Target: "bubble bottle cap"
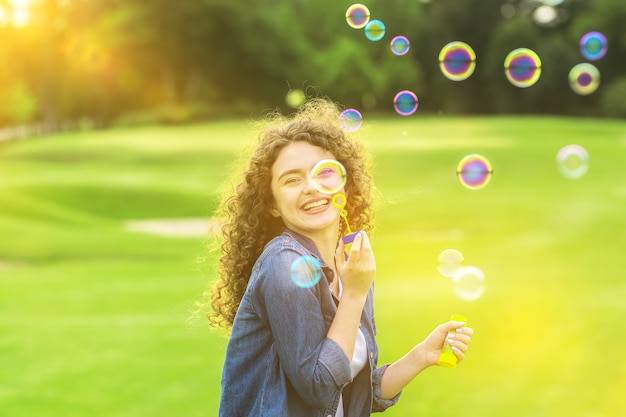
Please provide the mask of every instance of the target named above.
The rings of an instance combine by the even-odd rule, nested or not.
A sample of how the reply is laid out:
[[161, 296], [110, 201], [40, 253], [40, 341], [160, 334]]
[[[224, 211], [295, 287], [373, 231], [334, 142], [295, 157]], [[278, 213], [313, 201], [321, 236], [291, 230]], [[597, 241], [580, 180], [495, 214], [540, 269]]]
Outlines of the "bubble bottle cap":
[[[452, 368], [456, 367], [457, 362], [457, 358], [452, 351], [451, 346], [445, 342], [443, 347], [437, 363], [441, 366], [448, 368]], [[467, 320], [464, 316], [456, 314], [451, 315], [451, 320], [456, 321], [467, 322]]]

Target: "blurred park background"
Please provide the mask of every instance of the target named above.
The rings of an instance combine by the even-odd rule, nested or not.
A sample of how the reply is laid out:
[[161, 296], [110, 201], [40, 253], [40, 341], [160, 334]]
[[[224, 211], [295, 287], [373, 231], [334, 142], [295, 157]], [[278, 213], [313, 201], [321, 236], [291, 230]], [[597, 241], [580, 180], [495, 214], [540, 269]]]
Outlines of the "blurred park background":
[[[540, 417], [617, 417], [623, 415], [626, 366], [619, 353], [625, 344], [626, 290], [626, 173], [626, 0], [409, 0], [361, 1], [387, 26], [384, 38], [374, 43], [345, 22], [350, 1], [133, 0], [0, 0], [0, 417], [184, 417], [216, 415], [226, 337], [192, 312], [215, 275], [217, 256], [209, 230], [221, 193], [233, 184], [232, 169], [257, 139], [255, 120], [271, 109], [294, 111], [287, 93], [298, 90], [309, 96], [323, 95], [363, 113], [363, 126], [355, 133], [372, 152], [378, 193], [376, 225], [372, 240], [377, 259], [376, 312], [381, 363], [396, 360], [454, 312], [466, 315], [477, 333], [466, 361], [456, 369], [430, 368], [406, 389], [399, 404], [384, 414], [389, 416]], [[606, 35], [607, 55], [594, 62], [602, 75], [598, 90], [582, 96], [571, 90], [567, 75], [574, 65], [588, 61], [580, 54], [579, 38], [592, 30]], [[438, 256], [444, 249], [459, 249], [468, 264], [484, 271], [480, 297], [459, 297], [451, 280], [438, 273]], [[515, 88], [504, 76], [505, 55], [519, 47], [532, 48], [542, 59], [542, 73], [535, 86]], [[456, 40], [467, 42], [477, 54], [475, 73], [462, 82], [444, 78], [437, 59], [442, 46]], [[465, 189], [456, 178], [457, 162], [473, 152], [487, 157], [494, 167], [491, 182], [480, 190]], [[563, 176], [555, 159], [559, 150], [574, 143], [588, 151], [585, 175]], [[393, 95], [406, 88], [419, 95], [419, 109], [407, 118], [393, 110]], [[392, 55], [388, 41], [399, 34], [412, 42], [407, 56]]]

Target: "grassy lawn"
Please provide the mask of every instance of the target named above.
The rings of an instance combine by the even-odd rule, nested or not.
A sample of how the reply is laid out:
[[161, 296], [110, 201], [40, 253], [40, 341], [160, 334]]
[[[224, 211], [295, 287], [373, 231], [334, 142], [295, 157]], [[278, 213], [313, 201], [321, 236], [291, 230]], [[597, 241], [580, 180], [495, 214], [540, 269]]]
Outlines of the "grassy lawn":
[[[377, 328], [382, 362], [394, 361], [453, 313], [465, 314], [477, 332], [468, 358], [458, 369], [429, 368], [406, 388], [398, 405], [384, 414], [389, 416], [550, 417], [558, 416], [615, 417], [623, 410], [622, 398], [626, 380], [626, 367], [620, 353], [626, 341], [626, 277], [626, 170], [626, 121], [533, 117], [493, 118], [410, 117], [368, 121], [359, 133], [375, 157], [374, 175], [379, 194], [376, 226], [372, 240], [377, 259]], [[0, 414], [4, 417], [78, 417], [211, 416], [217, 414], [220, 373], [227, 338], [198, 321], [188, 321], [191, 308], [214, 275], [215, 254], [207, 254], [208, 238], [198, 236], [171, 238], [126, 230], [127, 220], [153, 219], [210, 218], [221, 190], [230, 185], [231, 166], [244, 146], [254, 145], [257, 133], [244, 120], [182, 127], [153, 127], [77, 133], [0, 144]], [[455, 297], [451, 280], [437, 273], [437, 254], [450, 247], [463, 252], [466, 265], [475, 265], [485, 273], [485, 295], [472, 302]], [[490, 160], [495, 171], [491, 183], [482, 190], [467, 190], [458, 183], [455, 172], [458, 161], [469, 153], [480, 153]], [[558, 173], [555, 158], [560, 147], [574, 143], [584, 146], [590, 155], [589, 172], [577, 180], [566, 179]]]

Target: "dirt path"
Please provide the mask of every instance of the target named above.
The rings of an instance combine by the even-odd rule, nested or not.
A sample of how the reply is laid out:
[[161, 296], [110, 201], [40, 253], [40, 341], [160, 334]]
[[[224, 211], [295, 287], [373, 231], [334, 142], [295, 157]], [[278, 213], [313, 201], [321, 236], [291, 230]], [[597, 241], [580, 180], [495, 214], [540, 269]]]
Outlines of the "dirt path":
[[129, 220], [125, 222], [125, 229], [130, 232], [145, 233], [168, 237], [177, 238], [206, 237], [219, 229], [219, 224], [215, 220], [208, 218], [183, 218], [179, 219], [153, 219]]

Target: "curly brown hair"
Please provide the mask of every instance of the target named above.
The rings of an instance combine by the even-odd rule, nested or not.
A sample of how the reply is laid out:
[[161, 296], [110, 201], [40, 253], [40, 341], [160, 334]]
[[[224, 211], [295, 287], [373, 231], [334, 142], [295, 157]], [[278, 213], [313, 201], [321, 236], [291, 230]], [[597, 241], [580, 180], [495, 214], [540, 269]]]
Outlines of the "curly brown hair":
[[[211, 299], [212, 310], [207, 314], [210, 324], [216, 327], [229, 327], [233, 325], [234, 318], [244, 293], [254, 264], [267, 242], [282, 232], [285, 227], [281, 219], [272, 216], [269, 211], [273, 206], [273, 197], [271, 189], [271, 169], [280, 151], [288, 144], [299, 141], [304, 141], [329, 151], [347, 169], [346, 193], [348, 197], [346, 207], [348, 221], [352, 229], [370, 231], [373, 225], [373, 184], [369, 174], [370, 162], [369, 156], [359, 142], [347, 135], [339, 124], [340, 108], [330, 100], [317, 98], [304, 103], [295, 115], [287, 118], [274, 113], [269, 125], [259, 136], [259, 143], [249, 161], [241, 182], [235, 187], [234, 192], [223, 200], [220, 207], [223, 217], [221, 253], [218, 269], [219, 277], [212, 290]], [[342, 234], [347, 228], [343, 221], [340, 227]]]

